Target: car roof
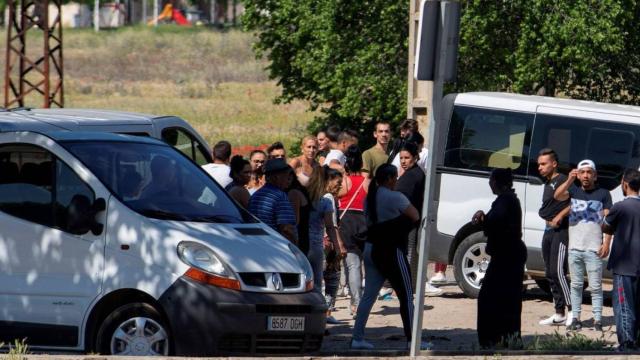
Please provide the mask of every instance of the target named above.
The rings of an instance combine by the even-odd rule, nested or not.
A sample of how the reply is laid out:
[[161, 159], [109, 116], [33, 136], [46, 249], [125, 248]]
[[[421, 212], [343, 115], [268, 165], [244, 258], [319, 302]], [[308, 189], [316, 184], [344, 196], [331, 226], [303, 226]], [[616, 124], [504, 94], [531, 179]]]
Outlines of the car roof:
[[0, 113], [0, 120], [9, 114], [19, 115], [26, 118], [43, 121], [52, 125], [63, 126], [66, 124], [83, 125], [104, 125], [108, 122], [111, 125], [119, 124], [140, 125], [151, 124], [153, 119], [159, 117], [155, 115], [140, 113], [121, 111], [94, 109], [69, 109], [65, 108], [45, 109], [32, 109], [26, 108], [24, 109], [17, 109], [6, 112]]
[[60, 142], [83, 141], [90, 142], [95, 141], [122, 142], [139, 143], [169, 146], [167, 144], [157, 139], [151, 137], [137, 136], [103, 132], [93, 131], [49, 131], [42, 134]]
[[[577, 110], [608, 113], [627, 116], [640, 117], [640, 107], [636, 106], [588, 101], [554, 97], [549, 97], [508, 93], [492, 92], [470, 92], [470, 93], [458, 93], [455, 101], [456, 105], [464, 105], [505, 109], [523, 112], [536, 112], [538, 106], [560, 108], [570, 110]], [[496, 107], [494, 104], [500, 104]]]

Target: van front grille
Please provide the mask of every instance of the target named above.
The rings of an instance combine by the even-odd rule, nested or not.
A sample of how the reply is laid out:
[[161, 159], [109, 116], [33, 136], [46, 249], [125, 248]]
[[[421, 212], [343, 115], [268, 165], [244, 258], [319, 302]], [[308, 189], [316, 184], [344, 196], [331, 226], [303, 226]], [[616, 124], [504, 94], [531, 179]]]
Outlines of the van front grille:
[[272, 305], [256, 304], [256, 312], [260, 314], [308, 314], [312, 313], [312, 306], [308, 305]]
[[296, 335], [266, 334], [256, 335], [253, 340], [256, 346], [252, 346], [252, 335], [235, 335], [226, 335], [221, 338], [218, 343], [218, 352], [223, 353], [239, 353], [248, 354], [252, 353], [267, 354], [298, 354], [318, 351], [321, 347], [323, 338], [322, 335], [306, 335], [302, 334]]
[[[271, 277], [272, 273], [249, 272], [239, 273], [239, 274], [244, 284], [254, 287], [267, 288], [267, 282]], [[294, 273], [280, 273], [280, 277], [282, 281], [282, 285], [284, 289], [296, 289], [301, 286], [300, 282], [301, 278], [300, 274]]]

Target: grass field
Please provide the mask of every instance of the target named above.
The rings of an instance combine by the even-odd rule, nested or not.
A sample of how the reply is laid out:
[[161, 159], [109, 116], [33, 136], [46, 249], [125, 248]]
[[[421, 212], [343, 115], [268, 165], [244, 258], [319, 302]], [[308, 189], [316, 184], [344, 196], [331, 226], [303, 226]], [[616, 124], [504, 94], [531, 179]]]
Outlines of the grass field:
[[[314, 114], [307, 111], [307, 103], [300, 102], [284, 105], [275, 105], [272, 100], [280, 92], [275, 82], [269, 80], [264, 69], [266, 62], [255, 59], [251, 46], [253, 36], [236, 30], [222, 32], [205, 28], [183, 28], [172, 26], [155, 28], [133, 27], [96, 33], [91, 30], [64, 29], [65, 106], [79, 108], [99, 108], [125, 110], [164, 115], [177, 115], [189, 121], [211, 144], [222, 139], [229, 140], [234, 146], [247, 145], [258, 145], [280, 140], [288, 147], [301, 135]], [[41, 39], [29, 39], [28, 51], [41, 49]], [[30, 106], [41, 106], [42, 98], [34, 95], [29, 101]], [[4, 28], [0, 34], [0, 47], [5, 48], [6, 34]], [[3, 70], [5, 56], [0, 58]]]

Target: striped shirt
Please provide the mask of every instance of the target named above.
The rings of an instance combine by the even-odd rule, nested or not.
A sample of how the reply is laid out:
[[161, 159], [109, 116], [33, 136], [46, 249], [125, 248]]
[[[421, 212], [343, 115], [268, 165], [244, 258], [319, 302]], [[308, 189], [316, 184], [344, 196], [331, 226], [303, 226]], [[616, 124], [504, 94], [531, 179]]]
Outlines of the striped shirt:
[[279, 225], [289, 224], [296, 225], [295, 213], [286, 193], [271, 184], [267, 183], [255, 192], [250, 198], [248, 210], [261, 221], [277, 231]]

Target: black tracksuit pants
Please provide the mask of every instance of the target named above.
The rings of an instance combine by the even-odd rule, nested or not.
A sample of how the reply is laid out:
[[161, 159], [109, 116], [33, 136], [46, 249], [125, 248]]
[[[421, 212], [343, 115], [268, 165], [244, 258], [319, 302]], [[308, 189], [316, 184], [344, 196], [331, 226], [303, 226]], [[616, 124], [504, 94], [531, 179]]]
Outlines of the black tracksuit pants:
[[405, 251], [395, 246], [382, 243], [377, 243], [373, 245], [371, 257], [374, 264], [382, 275], [388, 279], [398, 298], [400, 305], [400, 312], [403, 323], [404, 332], [407, 340], [411, 339], [414, 308], [413, 301], [413, 291], [410, 268]]
[[545, 275], [549, 283], [553, 298], [556, 312], [564, 312], [565, 307], [571, 306], [570, 288], [566, 276], [568, 264], [568, 228], [565, 226], [559, 228], [549, 229], [544, 232], [542, 243], [542, 253], [545, 266]]

